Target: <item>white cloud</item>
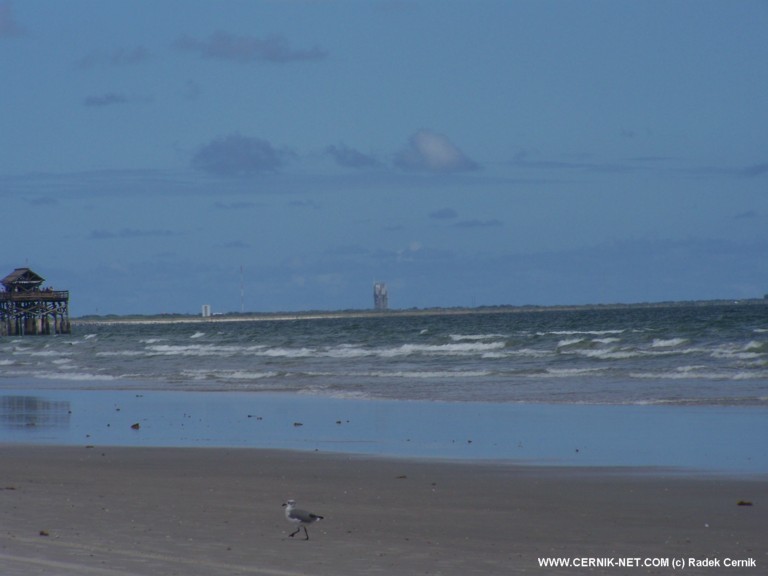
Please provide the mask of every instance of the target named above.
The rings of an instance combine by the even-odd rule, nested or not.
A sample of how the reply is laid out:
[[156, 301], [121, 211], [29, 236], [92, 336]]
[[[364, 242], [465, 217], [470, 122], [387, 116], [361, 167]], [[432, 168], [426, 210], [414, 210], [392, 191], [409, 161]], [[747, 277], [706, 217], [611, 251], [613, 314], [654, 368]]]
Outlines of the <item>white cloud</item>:
[[469, 171], [478, 169], [479, 165], [467, 156], [444, 135], [427, 130], [420, 130], [411, 136], [407, 146], [395, 156], [395, 165], [402, 169], [409, 170], [435, 172], [448, 172]]

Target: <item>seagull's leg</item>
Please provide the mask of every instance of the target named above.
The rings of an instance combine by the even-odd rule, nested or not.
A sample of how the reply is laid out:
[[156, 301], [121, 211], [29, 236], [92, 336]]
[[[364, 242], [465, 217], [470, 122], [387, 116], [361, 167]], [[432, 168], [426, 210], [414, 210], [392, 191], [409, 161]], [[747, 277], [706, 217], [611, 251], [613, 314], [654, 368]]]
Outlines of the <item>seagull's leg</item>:
[[305, 540], [309, 540], [308, 532], [306, 526], [303, 526], [305, 533]]
[[301, 526], [299, 526], [294, 532], [289, 535], [290, 537], [294, 537], [301, 529]]

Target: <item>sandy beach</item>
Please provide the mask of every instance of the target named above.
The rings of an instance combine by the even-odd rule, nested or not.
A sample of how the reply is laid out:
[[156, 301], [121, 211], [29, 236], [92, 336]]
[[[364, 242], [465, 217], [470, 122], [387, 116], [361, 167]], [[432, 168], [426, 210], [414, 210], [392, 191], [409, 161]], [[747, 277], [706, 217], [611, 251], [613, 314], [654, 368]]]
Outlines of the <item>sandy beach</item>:
[[[651, 469], [564, 468], [430, 461], [248, 449], [199, 448], [61, 447], [7, 445], [0, 448], [2, 467], [0, 474], [0, 562], [4, 576], [104, 574], [146, 576], [236, 574], [297, 575], [414, 574], [615, 574], [618, 568], [598, 565], [613, 562], [640, 563], [627, 573], [671, 574], [673, 562], [685, 561], [687, 574], [725, 573], [694, 564], [704, 561], [754, 563], [752, 567], [728, 568], [728, 573], [761, 574], [768, 563], [768, 485], [763, 478], [673, 474]], [[281, 502], [294, 497], [300, 506], [325, 516], [325, 520], [309, 527], [310, 540], [288, 537], [293, 528], [284, 520]], [[592, 568], [542, 567], [539, 560], [560, 558]]]

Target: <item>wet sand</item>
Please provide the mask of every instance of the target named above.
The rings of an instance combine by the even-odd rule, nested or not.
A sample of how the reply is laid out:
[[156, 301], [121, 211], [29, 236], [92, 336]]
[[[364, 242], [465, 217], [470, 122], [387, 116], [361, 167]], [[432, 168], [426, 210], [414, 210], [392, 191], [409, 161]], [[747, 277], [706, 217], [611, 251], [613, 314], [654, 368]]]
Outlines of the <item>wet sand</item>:
[[[674, 474], [652, 469], [521, 467], [507, 464], [461, 463], [252, 449], [43, 446], [6, 445], [0, 447], [0, 564], [3, 576], [58, 575], [231, 575], [486, 574], [672, 574], [671, 561], [684, 560], [687, 574], [762, 574], [768, 565], [768, 483], [765, 478]], [[288, 537], [293, 528], [284, 520], [281, 502], [294, 497], [300, 505], [325, 516], [325, 520], [309, 527], [310, 540]], [[635, 558], [641, 563], [671, 562], [669, 567], [540, 568], [539, 558], [579, 559], [582, 563]], [[752, 560], [756, 567], [717, 569], [687, 565], [690, 560]]]

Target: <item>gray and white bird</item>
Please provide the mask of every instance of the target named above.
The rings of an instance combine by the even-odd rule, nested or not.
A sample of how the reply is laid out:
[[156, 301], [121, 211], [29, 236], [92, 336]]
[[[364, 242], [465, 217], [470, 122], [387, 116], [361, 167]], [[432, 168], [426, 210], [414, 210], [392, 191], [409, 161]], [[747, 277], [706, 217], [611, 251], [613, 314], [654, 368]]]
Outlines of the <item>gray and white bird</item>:
[[309, 538], [306, 526], [324, 518], [324, 517], [295, 507], [295, 501], [291, 499], [282, 504], [285, 509], [285, 514], [286, 520], [298, 526], [295, 531], [289, 535], [293, 538], [303, 527], [305, 534], [305, 540], [309, 540]]

